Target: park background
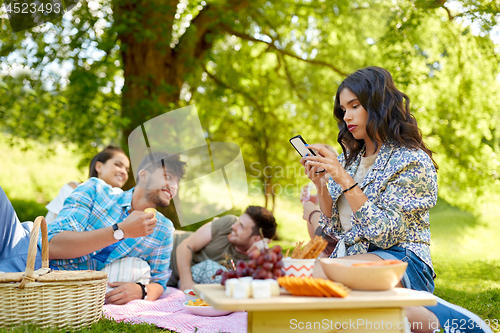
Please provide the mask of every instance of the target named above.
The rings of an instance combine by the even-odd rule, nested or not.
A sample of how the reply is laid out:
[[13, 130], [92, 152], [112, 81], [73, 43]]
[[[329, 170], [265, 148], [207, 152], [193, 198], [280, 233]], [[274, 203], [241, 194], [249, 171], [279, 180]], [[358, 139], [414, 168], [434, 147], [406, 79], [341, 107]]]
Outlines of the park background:
[[[437, 206], [431, 210], [432, 256], [437, 274], [435, 294], [478, 313], [483, 319], [500, 320], [500, 247], [497, 241], [500, 230], [500, 34], [498, 1], [442, 0], [382, 1], [278, 0], [274, 1], [101, 0], [81, 1], [61, 19], [13, 34], [3, 13], [0, 34], [0, 154], [2, 158], [0, 184], [8, 194], [21, 220], [31, 220], [46, 213], [44, 205], [56, 196], [60, 187], [71, 180], [85, 181], [90, 158], [107, 144], [121, 145], [127, 150], [126, 139], [133, 129], [154, 117], [187, 105], [196, 105], [207, 142], [233, 142], [241, 147], [250, 187], [249, 197], [231, 211], [238, 214], [249, 204], [263, 205], [273, 210], [279, 223], [277, 243], [288, 246], [308, 237], [299, 199], [299, 189], [308, 182], [302, 171], [297, 154], [287, 140], [300, 133], [311, 143], [327, 143], [341, 151], [336, 141], [338, 130], [332, 111], [336, 88], [347, 75], [360, 68], [373, 65], [384, 67], [391, 72], [398, 88], [410, 96], [412, 109], [426, 142], [434, 152], [438, 166], [439, 198]], [[175, 211], [165, 211], [175, 222]], [[127, 188], [135, 185], [131, 176]]]

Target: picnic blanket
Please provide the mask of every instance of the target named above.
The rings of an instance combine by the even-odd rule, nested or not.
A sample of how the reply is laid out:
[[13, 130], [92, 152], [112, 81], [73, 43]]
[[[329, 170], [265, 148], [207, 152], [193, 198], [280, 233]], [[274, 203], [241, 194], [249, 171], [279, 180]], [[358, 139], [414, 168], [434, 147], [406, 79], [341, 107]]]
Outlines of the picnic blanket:
[[185, 297], [183, 292], [179, 289], [168, 287], [168, 290], [157, 300], [153, 302], [142, 300], [135, 300], [130, 302], [125, 305], [116, 305], [104, 304], [104, 316], [119, 321], [123, 321], [131, 323], [146, 323], [153, 324], [159, 327], [181, 333], [191, 333], [195, 332], [200, 333], [229, 332], [234, 333], [247, 331], [247, 312], [234, 312], [226, 316], [214, 317], [204, 317], [194, 315], [184, 308]]

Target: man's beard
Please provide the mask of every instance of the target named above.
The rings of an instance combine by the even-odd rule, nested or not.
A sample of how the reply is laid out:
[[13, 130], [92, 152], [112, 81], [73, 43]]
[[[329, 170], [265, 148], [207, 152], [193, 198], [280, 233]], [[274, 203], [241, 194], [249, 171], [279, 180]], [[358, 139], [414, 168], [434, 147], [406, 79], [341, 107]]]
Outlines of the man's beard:
[[157, 189], [158, 190], [151, 189], [147, 189], [145, 195], [148, 202], [154, 203], [156, 207], [165, 207], [169, 206], [170, 202], [169, 200], [163, 199], [160, 197], [161, 193], [161, 190]]
[[169, 206], [170, 202], [170, 200], [160, 198], [162, 193], [161, 189], [154, 189], [154, 186], [152, 186], [151, 181], [148, 181], [146, 188], [145, 196], [147, 201], [154, 203], [156, 207], [165, 207]]
[[235, 235], [228, 234], [228, 241], [234, 246], [243, 246], [247, 245], [248, 241], [241, 240], [240, 238]]

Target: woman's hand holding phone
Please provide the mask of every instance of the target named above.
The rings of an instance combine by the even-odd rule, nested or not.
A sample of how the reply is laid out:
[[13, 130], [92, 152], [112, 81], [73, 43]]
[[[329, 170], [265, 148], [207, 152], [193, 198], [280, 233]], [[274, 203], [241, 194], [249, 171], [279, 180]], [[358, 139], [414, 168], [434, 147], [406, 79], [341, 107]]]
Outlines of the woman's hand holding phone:
[[328, 181], [328, 176], [327, 172], [318, 172], [318, 170], [324, 170], [323, 168], [319, 168], [315, 166], [314, 167], [308, 159], [307, 160], [308, 155], [300, 160], [300, 163], [304, 166], [305, 170], [305, 173], [310, 180], [314, 183], [317, 188], [318, 189], [324, 186]]
[[[297, 135], [289, 140], [292, 145], [297, 151], [300, 155], [302, 157], [304, 157], [311, 154], [313, 155], [317, 154], [312, 150], [307, 148], [307, 144], [305, 140], [303, 139], [301, 135]], [[316, 169], [316, 173], [321, 173], [325, 172], [325, 169], [321, 169], [320, 168]]]
[[[315, 156], [310, 155], [301, 159], [301, 164], [303, 159], [304, 161], [303, 165], [309, 165], [309, 169], [314, 168], [318, 168], [325, 169], [328, 174], [332, 177], [334, 181], [340, 185], [342, 185], [343, 180], [348, 180], [349, 176], [338, 160], [336, 155], [321, 144], [311, 144], [306, 147], [316, 150], [319, 153]], [[306, 175], [308, 172], [306, 166]], [[313, 181], [313, 179], [309, 178]]]
[[[339, 164], [336, 155], [321, 145], [307, 145], [304, 139], [299, 135], [290, 139], [290, 142], [302, 157], [300, 163], [305, 167], [305, 173], [314, 184], [316, 186], [317, 192], [316, 197], [322, 212], [325, 216], [329, 217], [331, 216], [333, 201], [329, 193], [327, 185], [330, 176], [327, 169], [322, 166], [317, 165], [322, 163], [316, 161], [320, 158], [322, 159], [326, 156], [333, 159]], [[312, 202], [305, 201], [305, 204], [312, 204]]]

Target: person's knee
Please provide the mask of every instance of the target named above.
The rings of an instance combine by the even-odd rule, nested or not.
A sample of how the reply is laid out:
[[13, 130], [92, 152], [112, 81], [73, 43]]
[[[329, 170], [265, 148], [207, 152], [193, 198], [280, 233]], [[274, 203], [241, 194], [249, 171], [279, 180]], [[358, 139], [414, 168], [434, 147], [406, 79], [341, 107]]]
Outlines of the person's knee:
[[411, 332], [416, 333], [433, 333], [440, 328], [439, 320], [432, 312], [425, 308], [421, 306], [414, 307], [406, 307], [405, 310], [409, 323]]

